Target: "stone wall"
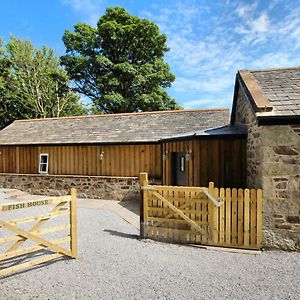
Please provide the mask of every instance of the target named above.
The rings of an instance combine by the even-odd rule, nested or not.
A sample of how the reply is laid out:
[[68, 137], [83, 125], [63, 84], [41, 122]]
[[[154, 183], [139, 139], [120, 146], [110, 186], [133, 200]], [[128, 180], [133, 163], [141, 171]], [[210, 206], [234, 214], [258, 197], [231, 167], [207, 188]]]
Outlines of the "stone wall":
[[244, 123], [248, 125], [247, 151], [247, 186], [250, 188], [262, 188], [264, 195], [264, 243], [265, 247], [278, 248], [288, 250], [293, 250], [300, 251], [300, 126], [284, 125], [258, 126], [254, 113], [245, 97], [240, 89], [237, 102], [236, 116], [236, 121]]
[[60, 175], [21, 174], [2, 173], [0, 176], [0, 187], [7, 188], [13, 188], [28, 192], [32, 194], [47, 195], [53, 196], [66, 195], [69, 191], [71, 187], [75, 187], [79, 198], [89, 198], [115, 200], [132, 200], [139, 199], [139, 181], [137, 177], [117, 177], [95, 176], [82, 176]]
[[246, 161], [247, 171], [246, 186], [250, 188], [255, 188], [257, 189], [262, 188], [262, 152], [260, 135], [263, 128], [258, 126], [255, 116], [241, 89], [239, 89], [237, 103], [235, 118], [235, 122], [239, 123], [248, 124], [247, 146], [246, 150], [247, 152], [247, 156]]
[[262, 178], [264, 193], [265, 204], [264, 208], [266, 229], [272, 229], [265, 232], [265, 239], [269, 246], [283, 249], [300, 251], [300, 127], [295, 127], [288, 125], [282, 125], [278, 126], [264, 126], [261, 133], [262, 149], [263, 156], [262, 165]]

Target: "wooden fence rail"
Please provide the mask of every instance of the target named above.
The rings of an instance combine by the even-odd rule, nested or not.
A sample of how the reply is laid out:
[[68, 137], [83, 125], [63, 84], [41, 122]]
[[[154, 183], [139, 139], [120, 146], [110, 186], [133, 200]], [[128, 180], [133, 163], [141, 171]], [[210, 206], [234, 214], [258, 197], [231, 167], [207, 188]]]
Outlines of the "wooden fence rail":
[[[71, 188], [71, 195], [31, 201], [22, 202], [0, 205], [0, 227], [1, 228], [15, 235], [6, 237], [0, 239], [0, 246], [9, 244], [10, 246], [0, 254], [0, 276], [4, 276], [60, 257], [64, 256], [68, 256], [75, 259], [77, 255], [77, 203], [76, 190]], [[45, 205], [54, 205], [54, 207], [49, 213], [10, 220], [5, 220], [1, 218], [1, 214], [15, 210], [28, 209], [29, 212], [36, 207]], [[7, 267], [10, 263], [10, 259], [39, 251], [46, 249], [52, 251], [52, 253], [20, 264], [14, 264]], [[69, 217], [68, 223], [41, 229], [50, 219], [65, 216]], [[51, 241], [40, 236], [58, 232], [66, 230], [70, 231], [68, 235]], [[32, 223], [32, 222], [38, 222], [28, 230], [26, 230], [20, 227], [21, 224]], [[36, 243], [37, 245], [24, 248], [23, 245], [28, 241]], [[63, 248], [61, 245], [69, 243], [69, 248]]]
[[215, 188], [213, 183], [210, 183], [208, 188], [202, 187], [148, 186], [147, 173], [141, 173], [140, 177], [142, 194], [141, 211], [141, 237], [167, 241], [189, 243], [198, 243], [207, 245], [253, 249], [260, 249], [262, 245], [262, 190], [248, 189], [234, 189]]

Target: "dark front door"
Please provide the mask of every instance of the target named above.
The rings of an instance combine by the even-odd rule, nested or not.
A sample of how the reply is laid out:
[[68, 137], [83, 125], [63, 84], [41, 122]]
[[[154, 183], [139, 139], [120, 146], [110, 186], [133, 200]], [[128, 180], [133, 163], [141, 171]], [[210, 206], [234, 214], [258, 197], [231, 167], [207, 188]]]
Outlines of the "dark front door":
[[172, 175], [173, 177], [172, 184], [176, 186], [186, 186], [187, 184], [187, 174], [188, 174], [186, 158], [186, 153], [184, 152], [175, 152], [173, 153], [172, 154]]

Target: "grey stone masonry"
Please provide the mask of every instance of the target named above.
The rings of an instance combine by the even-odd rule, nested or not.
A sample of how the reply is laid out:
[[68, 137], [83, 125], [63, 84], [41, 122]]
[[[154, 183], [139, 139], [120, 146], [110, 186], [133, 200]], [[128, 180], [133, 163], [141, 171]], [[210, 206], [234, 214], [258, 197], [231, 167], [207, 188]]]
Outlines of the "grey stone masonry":
[[4, 188], [14, 188], [26, 191], [32, 194], [46, 195], [53, 196], [66, 195], [69, 191], [71, 187], [75, 187], [79, 198], [88, 198], [114, 200], [131, 200], [138, 199], [140, 189], [138, 177], [116, 177], [94, 176], [82, 176], [60, 175], [20, 174], [2, 173], [0, 176], [0, 186]]
[[243, 123], [248, 125], [247, 150], [247, 184], [249, 188], [262, 188], [264, 201], [263, 211], [264, 221], [264, 247], [278, 248], [288, 250], [300, 251], [300, 125], [280, 125], [258, 126], [254, 113], [241, 88], [239, 89], [236, 108], [235, 121]]

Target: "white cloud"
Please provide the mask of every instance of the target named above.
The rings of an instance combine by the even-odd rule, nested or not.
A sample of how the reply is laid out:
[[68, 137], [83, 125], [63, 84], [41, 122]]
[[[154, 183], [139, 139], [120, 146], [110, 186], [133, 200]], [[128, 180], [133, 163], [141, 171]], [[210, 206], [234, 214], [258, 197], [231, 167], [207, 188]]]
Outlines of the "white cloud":
[[266, 13], [262, 13], [258, 18], [254, 19], [251, 23], [251, 29], [250, 27], [251, 32], [261, 32], [263, 33], [268, 31], [269, 27], [269, 18], [267, 14]]
[[289, 66], [296, 66], [300, 65], [300, 57], [292, 57], [289, 53], [283, 52], [280, 52], [276, 53], [268, 53], [257, 59], [253, 60], [252, 64], [252, 68], [255, 69], [276, 68], [284, 67]]
[[239, 3], [236, 9], [236, 12], [238, 16], [242, 18], [247, 17], [257, 8], [258, 2], [256, 1], [251, 4], [247, 4]]
[[69, 6], [75, 11], [83, 16], [84, 20], [81, 20], [88, 23], [94, 27], [97, 23], [100, 16], [103, 12], [103, 9], [102, 0], [62, 0], [62, 3]]
[[204, 108], [220, 108], [228, 106], [228, 98], [232, 97], [232, 95], [228, 95], [228, 97], [224, 98], [202, 98], [186, 101], [184, 103], [180, 103], [181, 105], [185, 105], [183, 106], [188, 109], [199, 108], [199, 107]]
[[[176, 80], [171, 90], [173, 96], [187, 108], [231, 106], [235, 74], [238, 69], [257, 69], [277, 67], [286, 67], [300, 65], [300, 8], [281, 0], [274, 0], [267, 3], [263, 1], [249, 1], [233, 0], [222, 1], [196, 0], [175, 0], [171, 3], [162, 1], [158, 6], [151, 5], [147, 11], [140, 11], [139, 16], [152, 20], [158, 24], [162, 32], [166, 33], [168, 37], [168, 46], [172, 49], [167, 53], [166, 58], [176, 76]], [[103, 0], [61, 0], [93, 23], [104, 11]]]

